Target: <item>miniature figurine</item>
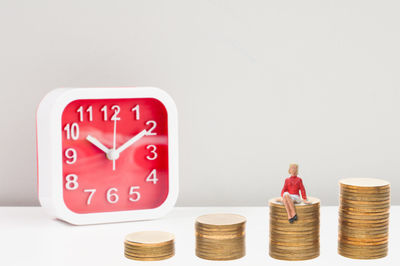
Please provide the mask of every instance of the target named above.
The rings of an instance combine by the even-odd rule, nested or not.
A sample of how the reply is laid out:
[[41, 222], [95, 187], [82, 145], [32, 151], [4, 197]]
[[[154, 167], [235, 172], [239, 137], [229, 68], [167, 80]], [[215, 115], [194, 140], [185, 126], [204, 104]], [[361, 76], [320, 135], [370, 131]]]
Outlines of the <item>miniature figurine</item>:
[[289, 223], [292, 223], [298, 219], [294, 205], [296, 203], [301, 203], [302, 201], [300, 197], [299, 191], [301, 192], [301, 196], [305, 204], [311, 204], [311, 202], [307, 200], [306, 192], [301, 178], [298, 177], [298, 164], [290, 164], [288, 173], [292, 176], [285, 179], [284, 186], [281, 193], [281, 200], [285, 206], [288, 215], [288, 219]]

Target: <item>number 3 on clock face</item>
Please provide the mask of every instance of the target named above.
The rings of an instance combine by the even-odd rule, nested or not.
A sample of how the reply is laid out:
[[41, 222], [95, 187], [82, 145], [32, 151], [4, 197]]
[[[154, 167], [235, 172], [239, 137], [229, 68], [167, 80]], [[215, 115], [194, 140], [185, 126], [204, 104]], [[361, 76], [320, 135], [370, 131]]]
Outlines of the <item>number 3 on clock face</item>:
[[99, 89], [58, 89], [48, 94], [40, 104], [37, 115], [38, 177], [39, 199], [42, 205], [57, 217], [75, 224], [84, 224], [149, 219], [163, 216], [175, 203], [178, 190], [177, 113], [172, 99], [163, 91], [153, 88], [101, 88]]

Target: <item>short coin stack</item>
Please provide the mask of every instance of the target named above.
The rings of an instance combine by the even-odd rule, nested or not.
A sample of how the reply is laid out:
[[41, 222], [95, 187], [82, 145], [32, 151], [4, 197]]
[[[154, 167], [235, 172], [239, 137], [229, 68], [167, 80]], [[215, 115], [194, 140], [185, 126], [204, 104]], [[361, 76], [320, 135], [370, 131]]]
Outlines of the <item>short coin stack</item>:
[[143, 231], [129, 234], [126, 236], [124, 244], [125, 248], [125, 257], [129, 259], [143, 261], [154, 261], [167, 259], [173, 256], [175, 252], [174, 247], [174, 235], [170, 233], [166, 232], [156, 231]]
[[209, 214], [198, 217], [195, 224], [196, 244], [196, 255], [201, 258], [211, 260], [232, 260], [240, 258], [245, 255], [245, 228], [246, 218], [240, 215], [234, 214]]
[[319, 256], [320, 252], [319, 234], [320, 228], [320, 200], [315, 198], [309, 197], [308, 199], [313, 204], [296, 204], [295, 207], [298, 218], [299, 219], [292, 224], [289, 223], [287, 213], [284, 204], [278, 201], [279, 198], [271, 199], [269, 202], [270, 214], [270, 236], [269, 253], [272, 258], [283, 260], [305, 260], [315, 258]]
[[348, 178], [340, 181], [339, 229], [338, 244], [338, 251], [340, 255], [351, 258], [358, 259], [375, 259], [385, 257], [388, 251], [388, 232], [389, 220], [390, 198], [390, 184], [386, 181], [377, 179], [365, 178]]

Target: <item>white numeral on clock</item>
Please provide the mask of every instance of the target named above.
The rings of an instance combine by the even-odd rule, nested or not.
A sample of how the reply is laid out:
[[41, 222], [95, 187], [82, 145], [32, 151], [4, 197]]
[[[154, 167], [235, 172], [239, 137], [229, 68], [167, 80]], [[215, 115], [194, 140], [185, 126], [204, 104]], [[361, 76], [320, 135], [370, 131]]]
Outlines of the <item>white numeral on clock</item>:
[[77, 159], [77, 155], [76, 150], [75, 150], [72, 148], [68, 148], [65, 152], [65, 157], [70, 160], [66, 160], [66, 163], [69, 164], [73, 164], [75, 163]]
[[151, 120], [150, 120], [146, 122], [146, 125], [150, 125], [150, 124], [152, 125], [150, 129], [147, 130], [147, 135], [156, 135], [158, 134], [152, 131], [156, 128], [156, 124], [157, 125], [155, 121]]
[[130, 110], [133, 112], [135, 112], [135, 120], [139, 120], [140, 118], [140, 114], [139, 105], [137, 105]]
[[[79, 114], [79, 121], [82, 122], [83, 122], [83, 106], [80, 106], [77, 110], [77, 111]], [[92, 106], [89, 106], [86, 110], [87, 113], [88, 111], [89, 115], [89, 121], [92, 121], [93, 119], [92, 110]]]
[[147, 177], [146, 180], [146, 182], [153, 182], [153, 184], [156, 184], [158, 180], [157, 177], [156, 169], [153, 169]]
[[107, 105], [105, 105], [100, 109], [103, 113], [103, 120], [106, 121], [108, 120], [107, 111]]
[[79, 121], [82, 122], [83, 120], [83, 108], [84, 107], [80, 106], [77, 111], [79, 114]]
[[77, 123], [73, 123], [71, 124], [72, 125], [68, 124], [64, 127], [64, 131], [66, 131], [66, 133], [67, 139], [71, 139], [76, 140], [79, 138], [79, 127]]
[[114, 110], [114, 113], [112, 117], [111, 118], [112, 121], [119, 120], [122, 118], [118, 117], [118, 115], [120, 112], [120, 107], [117, 105], [113, 105], [111, 108], [111, 110]]
[[155, 160], [158, 156], [158, 154], [156, 152], [156, 146], [154, 145], [149, 145], [145, 147], [147, 148], [145, 149], [149, 149], [151, 154], [153, 155], [151, 156], [149, 155], [145, 157], [149, 160]]
[[[131, 197], [129, 197], [129, 200], [133, 202], [139, 201], [139, 200], [141, 196], [139, 192], [135, 190], [137, 190], [141, 188], [138, 186], [131, 186], [130, 189], [129, 194]], [[135, 197], [132, 197], [133, 195]]]
[[65, 177], [66, 178], [66, 182], [65, 187], [67, 190], [73, 190], [77, 189], [79, 185], [77, 181], [78, 181], [78, 176], [74, 174], [70, 174]]
[[[119, 120], [122, 118], [118, 117], [118, 115], [120, 112], [120, 107], [117, 105], [113, 105], [110, 109], [114, 111], [114, 113], [111, 117], [110, 120], [115, 121], [115, 120]], [[100, 109], [103, 113], [103, 119], [104, 121], [108, 121], [108, 116], [107, 111], [108, 107], [109, 106], [105, 105]]]
[[92, 198], [94, 195], [96, 191], [96, 189], [85, 189], [84, 192], [86, 192], [90, 193], [88, 197], [87, 204], [88, 205], [92, 204], [91, 203]]
[[92, 106], [89, 106], [86, 111], [87, 112], [89, 113], [89, 121], [93, 121]]
[[118, 202], [119, 198], [118, 194], [115, 193], [118, 192], [118, 189], [114, 188], [110, 188], [110, 190], [109, 188], [106, 195], [107, 199], [108, 202], [113, 204]]

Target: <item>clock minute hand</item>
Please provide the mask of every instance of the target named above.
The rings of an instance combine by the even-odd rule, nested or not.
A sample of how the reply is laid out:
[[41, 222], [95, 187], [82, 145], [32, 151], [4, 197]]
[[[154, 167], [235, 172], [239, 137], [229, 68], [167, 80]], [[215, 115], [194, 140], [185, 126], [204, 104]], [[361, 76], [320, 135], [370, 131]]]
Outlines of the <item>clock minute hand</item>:
[[147, 131], [145, 130], [143, 130], [136, 135], [130, 139], [118, 148], [117, 147], [116, 152], [120, 153], [126, 149], [134, 143], [140, 139], [147, 134]]
[[87, 140], [95, 146], [101, 150], [105, 153], [107, 154], [110, 153], [110, 149], [109, 149], [99, 141], [95, 138], [89, 135], [86, 137], [86, 141]]

